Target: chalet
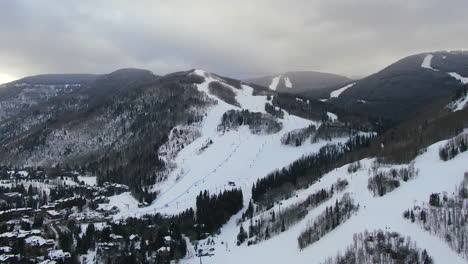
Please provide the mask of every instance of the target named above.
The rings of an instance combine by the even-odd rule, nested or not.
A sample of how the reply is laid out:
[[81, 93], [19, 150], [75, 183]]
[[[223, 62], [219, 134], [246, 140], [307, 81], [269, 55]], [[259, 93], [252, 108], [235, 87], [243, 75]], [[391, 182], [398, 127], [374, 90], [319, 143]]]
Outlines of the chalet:
[[39, 256], [47, 254], [47, 252], [51, 250], [55, 245], [55, 241], [51, 239], [44, 239], [43, 237], [39, 236], [30, 236], [24, 240], [25, 244], [25, 254], [31, 256]]
[[22, 197], [22, 194], [18, 192], [10, 192], [6, 193], [0, 194], [0, 199], [4, 200], [8, 202], [14, 201]]
[[53, 251], [49, 251], [48, 255], [49, 259], [54, 260], [63, 260], [61, 261], [71, 258], [71, 254], [69, 252], [65, 252], [62, 250], [51, 250]]
[[27, 214], [31, 213], [32, 212], [32, 208], [15, 208], [17, 209], [12, 209], [1, 211], [0, 212], [0, 221], [7, 221], [16, 218], [20, 218]]
[[18, 258], [18, 256], [17, 255], [9, 254], [4, 254], [0, 255], [0, 263], [15, 263]]
[[125, 241], [123, 237], [124, 236], [114, 234], [110, 234], [110, 239], [114, 242], [123, 242]]
[[48, 219], [53, 220], [57, 220], [62, 218], [62, 216], [58, 211], [54, 210], [48, 210], [47, 212], [46, 210], [46, 215], [45, 215]]
[[43, 210], [45, 211], [50, 210], [56, 209], [55, 208], [55, 204], [46, 204], [48, 205], [44, 205], [39, 208]]
[[7, 246], [3, 246], [1, 247], [0, 248], [0, 253], [10, 253], [12, 250], [12, 248]]
[[103, 243], [98, 243], [98, 245], [99, 249], [107, 251], [107, 250], [111, 250], [115, 248], [116, 246], [116, 244], [109, 242], [105, 242]]

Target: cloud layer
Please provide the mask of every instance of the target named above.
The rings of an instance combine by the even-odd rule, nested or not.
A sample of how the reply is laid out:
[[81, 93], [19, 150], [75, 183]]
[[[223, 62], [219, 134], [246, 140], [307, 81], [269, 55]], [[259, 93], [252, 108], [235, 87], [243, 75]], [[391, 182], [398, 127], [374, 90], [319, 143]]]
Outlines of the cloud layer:
[[438, 50], [466, 48], [468, 41], [468, 17], [465, 12], [468, 8], [468, 2], [464, 0], [441, 1], [435, 0], [394, 0], [390, 1], [360, 0], [263, 0], [215, 1], [210, 0], [190, 1], [186, 0], [92, 1], [64, 1], [60, 0], [40, 1], [15, 0], [0, 2], [0, 73], [18, 76], [46, 73], [82, 72], [93, 73], [104, 73], [125, 67], [135, 67], [148, 69], [160, 74], [192, 68], [200, 68], [221, 74], [237, 77], [244, 77], [293, 70], [315, 70], [350, 75], [365, 75], [376, 71], [402, 57], [420, 52]]

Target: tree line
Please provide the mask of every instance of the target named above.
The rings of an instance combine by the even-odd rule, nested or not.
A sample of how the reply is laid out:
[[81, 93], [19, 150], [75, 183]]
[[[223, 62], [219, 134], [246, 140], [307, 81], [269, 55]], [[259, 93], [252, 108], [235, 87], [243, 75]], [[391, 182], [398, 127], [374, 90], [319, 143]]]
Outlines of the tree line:
[[454, 138], [449, 140], [446, 144], [440, 147], [439, 152], [439, 157], [444, 161], [446, 161], [452, 159], [457, 156], [457, 155], [466, 151], [467, 151], [468, 147], [468, 134], [466, 133], [462, 133]]
[[[261, 241], [269, 239], [275, 235], [285, 231], [306, 217], [309, 211], [332, 198], [335, 193], [342, 192], [349, 183], [345, 180], [339, 179], [327, 189], [323, 188], [307, 196], [304, 200], [281, 209], [281, 204], [278, 204], [278, 212], [276, 212], [274, 207], [270, 210], [263, 210], [257, 207], [251, 202], [242, 217], [242, 222], [248, 220], [250, 223], [247, 233], [244, 229], [242, 223], [239, 231], [237, 244], [239, 245], [243, 243], [248, 236], [249, 240], [248, 245], [259, 243]], [[260, 216], [254, 219], [253, 217], [255, 213]]]
[[299, 235], [298, 240], [298, 245], [301, 250], [313, 243], [317, 241], [331, 231], [341, 224], [346, 221], [351, 217], [352, 213], [358, 210], [359, 206], [354, 204], [354, 202], [347, 192], [339, 201], [337, 199], [334, 206], [326, 207], [326, 210], [316, 217], [314, 221], [309, 222], [307, 228]]
[[372, 232], [366, 231], [362, 233], [354, 234], [353, 239], [353, 244], [349, 246], [343, 253], [339, 253], [337, 256], [329, 258], [321, 264], [339, 264], [348, 263], [371, 264], [377, 263], [384, 264], [410, 263], [419, 264], [433, 264], [433, 259], [425, 249], [418, 248], [416, 244], [412, 242], [410, 237], [406, 237], [406, 238], [395, 232], [384, 232], [380, 229]]
[[334, 169], [348, 162], [342, 159], [347, 153], [367, 146], [371, 136], [358, 135], [350, 138], [345, 144], [340, 143], [336, 144], [328, 144], [320, 149], [318, 152], [298, 159], [288, 166], [269, 174], [265, 177], [258, 180], [252, 187], [252, 198], [255, 203], [259, 203], [270, 208], [274, 202], [290, 196], [295, 189], [306, 188], [319, 179], [325, 174]]
[[240, 111], [236, 110], [230, 110], [224, 113], [222, 117], [221, 122], [218, 126], [218, 130], [222, 131], [230, 129], [236, 129], [240, 126], [247, 125], [253, 134], [273, 134], [279, 132], [282, 128], [282, 124], [277, 121], [274, 117], [269, 115], [257, 112], [251, 112], [245, 109]]
[[456, 189], [453, 195], [450, 197], [445, 194], [441, 197], [440, 193], [434, 193], [429, 196], [429, 204], [425, 206], [406, 210], [403, 214], [403, 217], [418, 225], [425, 230], [439, 237], [448, 243], [450, 247], [464, 258], [468, 257], [468, 230], [467, 226], [468, 208], [468, 173], [465, 173], [463, 181]]
[[373, 196], [383, 196], [387, 193], [392, 191], [400, 186], [400, 182], [401, 180], [405, 182], [417, 176], [418, 174], [418, 170], [414, 168], [414, 164], [412, 163], [408, 166], [403, 168], [397, 169], [392, 169], [385, 171], [378, 171], [379, 164], [378, 161], [374, 161], [373, 167], [374, 175], [368, 178], [368, 189], [373, 192]]
[[241, 189], [233, 189], [231, 190], [226, 190], [218, 194], [210, 195], [209, 191], [200, 192], [196, 199], [196, 221], [202, 233], [212, 233], [217, 230], [230, 219], [230, 217], [243, 208], [243, 195]]

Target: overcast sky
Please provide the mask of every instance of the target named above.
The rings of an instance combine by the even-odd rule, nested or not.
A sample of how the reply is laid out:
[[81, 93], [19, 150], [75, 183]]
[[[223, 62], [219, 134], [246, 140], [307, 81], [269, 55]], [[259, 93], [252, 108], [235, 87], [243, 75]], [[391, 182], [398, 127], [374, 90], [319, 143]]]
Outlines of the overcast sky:
[[405, 56], [426, 51], [468, 48], [468, 0], [462, 0], [301, 0], [240, 0], [234, 1], [212, 0], [183, 1], [175, 0], [102, 1], [96, 0], [65, 1], [61, 0], [50, 1], [1, 0], [0, 5], [0, 78], [17, 77], [43, 73], [107, 73], [119, 68], [132, 67], [149, 69], [158, 74], [194, 68], [198, 68], [233, 77], [242, 77], [296, 70], [312, 70], [336, 73], [351, 76], [362, 76], [372, 73]]

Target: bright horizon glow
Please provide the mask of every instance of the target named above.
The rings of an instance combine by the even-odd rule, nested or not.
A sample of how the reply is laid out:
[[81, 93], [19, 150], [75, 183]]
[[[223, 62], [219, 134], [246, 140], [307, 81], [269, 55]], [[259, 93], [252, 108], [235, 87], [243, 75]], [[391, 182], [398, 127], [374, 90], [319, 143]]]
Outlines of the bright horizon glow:
[[11, 75], [4, 73], [0, 73], [0, 85], [6, 83], [11, 82], [18, 79], [18, 78], [15, 77]]

